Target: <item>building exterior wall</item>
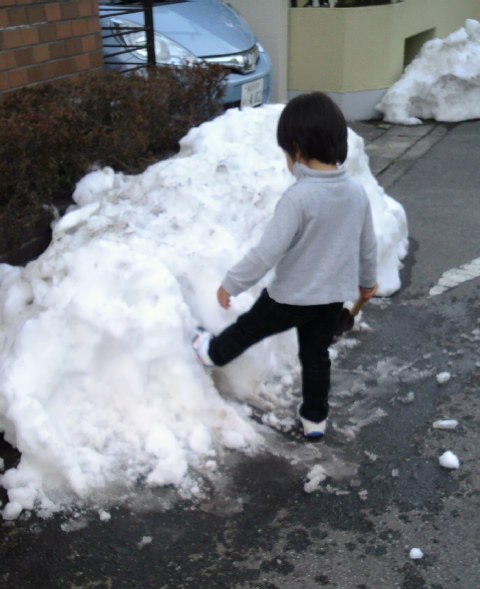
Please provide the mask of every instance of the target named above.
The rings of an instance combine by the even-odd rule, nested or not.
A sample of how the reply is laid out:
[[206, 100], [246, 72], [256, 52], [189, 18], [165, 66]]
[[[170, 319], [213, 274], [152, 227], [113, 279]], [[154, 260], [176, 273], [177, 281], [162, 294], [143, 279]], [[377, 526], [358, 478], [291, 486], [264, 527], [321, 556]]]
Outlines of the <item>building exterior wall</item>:
[[0, 0], [0, 94], [23, 87], [70, 76], [83, 72], [103, 68], [103, 62], [97, 0], [65, 0], [56, 2], [39, 0]]
[[[464, 25], [466, 18], [480, 20], [480, 0], [404, 0], [396, 3], [368, 7], [346, 8], [289, 8], [288, 73], [288, 96], [308, 91], [321, 90], [331, 94], [344, 110], [349, 120], [375, 117], [375, 106], [389, 87], [401, 77], [406, 62], [412, 57], [411, 53], [416, 44], [407, 42], [417, 35], [423, 40], [435, 37], [443, 38]], [[360, 106], [355, 113], [355, 104]]]

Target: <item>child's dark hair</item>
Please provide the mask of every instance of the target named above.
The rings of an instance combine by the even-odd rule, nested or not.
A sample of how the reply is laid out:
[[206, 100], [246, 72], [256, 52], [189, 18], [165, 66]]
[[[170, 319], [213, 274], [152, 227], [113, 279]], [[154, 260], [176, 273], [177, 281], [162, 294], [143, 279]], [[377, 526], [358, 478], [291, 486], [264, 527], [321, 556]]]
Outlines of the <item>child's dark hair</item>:
[[326, 94], [319, 92], [314, 92], [307, 94], [302, 94], [292, 99], [283, 110], [278, 123], [277, 132], [277, 140], [280, 147], [295, 161], [298, 155], [307, 161], [315, 159], [327, 164], [343, 163], [347, 156], [347, 125], [341, 109]]

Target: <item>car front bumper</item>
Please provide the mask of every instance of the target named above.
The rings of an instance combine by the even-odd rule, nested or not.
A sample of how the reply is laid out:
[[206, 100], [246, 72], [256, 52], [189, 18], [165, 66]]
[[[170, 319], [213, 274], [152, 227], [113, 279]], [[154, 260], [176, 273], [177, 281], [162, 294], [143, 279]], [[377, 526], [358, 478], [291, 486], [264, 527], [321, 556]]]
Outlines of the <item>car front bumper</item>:
[[267, 103], [270, 101], [272, 80], [272, 66], [267, 53], [261, 50], [256, 69], [252, 72], [248, 74], [231, 73], [227, 76], [226, 81], [225, 93], [222, 99], [222, 103], [228, 107], [235, 106], [241, 106], [242, 98], [242, 86], [263, 78], [263, 98], [262, 103]]

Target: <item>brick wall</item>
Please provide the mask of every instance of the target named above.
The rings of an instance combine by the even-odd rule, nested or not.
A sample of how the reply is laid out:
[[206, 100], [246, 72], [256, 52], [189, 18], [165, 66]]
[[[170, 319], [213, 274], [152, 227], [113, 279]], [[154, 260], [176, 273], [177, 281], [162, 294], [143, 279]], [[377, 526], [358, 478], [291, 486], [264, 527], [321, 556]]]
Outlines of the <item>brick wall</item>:
[[97, 0], [65, 0], [61, 1], [29, 0], [0, 0], [0, 94], [25, 86], [73, 75], [84, 71], [102, 68], [103, 62]]

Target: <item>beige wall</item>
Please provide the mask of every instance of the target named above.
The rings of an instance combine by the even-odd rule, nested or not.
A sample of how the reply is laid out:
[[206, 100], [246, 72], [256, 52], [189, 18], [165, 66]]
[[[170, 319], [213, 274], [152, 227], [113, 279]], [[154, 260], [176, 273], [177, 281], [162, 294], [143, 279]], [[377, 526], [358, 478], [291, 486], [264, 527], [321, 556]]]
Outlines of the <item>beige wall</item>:
[[444, 37], [462, 26], [467, 18], [480, 19], [480, 0], [406, 0], [393, 4], [360, 8], [289, 8], [288, 88], [290, 93], [319, 90], [336, 93], [357, 92], [386, 89], [401, 76], [404, 65], [406, 39], [429, 30], [425, 37]]

